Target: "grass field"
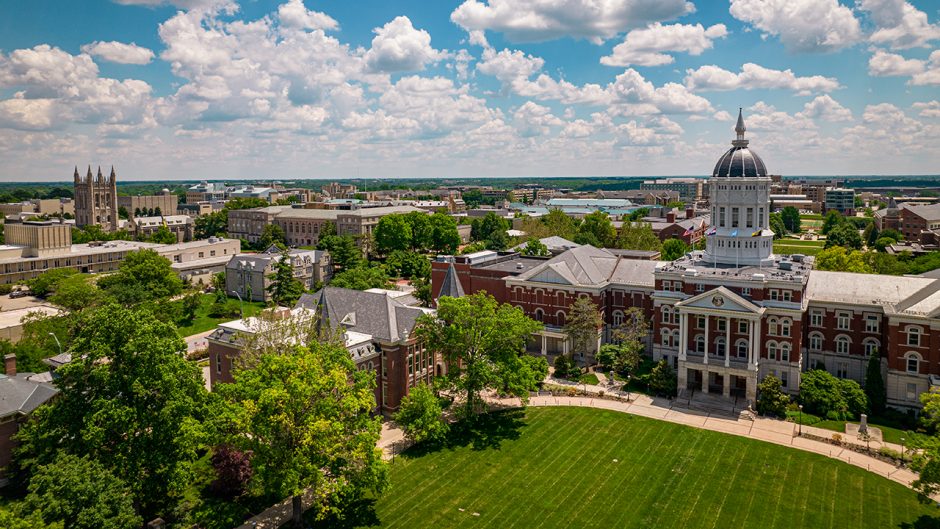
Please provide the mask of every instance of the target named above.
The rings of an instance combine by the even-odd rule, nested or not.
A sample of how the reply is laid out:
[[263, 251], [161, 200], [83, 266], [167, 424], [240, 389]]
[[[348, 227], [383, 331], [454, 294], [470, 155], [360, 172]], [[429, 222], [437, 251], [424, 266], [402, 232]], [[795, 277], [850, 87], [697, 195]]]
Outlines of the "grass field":
[[774, 242], [773, 247], [774, 253], [786, 255], [794, 254], [815, 255], [823, 250], [825, 241], [809, 241], [787, 240], [779, 240]]
[[609, 411], [583, 408], [533, 408], [500, 414], [478, 433], [456, 436], [451, 446], [435, 451], [413, 450], [397, 457], [390, 469], [391, 488], [371, 507], [364, 507], [343, 526], [380, 526], [390, 528], [449, 528], [464, 527], [497, 528], [729, 528], [873, 528], [934, 527], [937, 510], [918, 503], [914, 493], [902, 486], [855, 467], [822, 456], [757, 441]]
[[[231, 317], [215, 318], [208, 316], [209, 309], [215, 300], [215, 294], [201, 294], [200, 305], [193, 320], [189, 325], [178, 327], [179, 334], [184, 337], [210, 330], [216, 327], [217, 324], [235, 319]], [[244, 302], [244, 309], [245, 316], [251, 316], [256, 314], [266, 306], [263, 302]], [[238, 299], [230, 299], [229, 301], [237, 309], [239, 305]]]

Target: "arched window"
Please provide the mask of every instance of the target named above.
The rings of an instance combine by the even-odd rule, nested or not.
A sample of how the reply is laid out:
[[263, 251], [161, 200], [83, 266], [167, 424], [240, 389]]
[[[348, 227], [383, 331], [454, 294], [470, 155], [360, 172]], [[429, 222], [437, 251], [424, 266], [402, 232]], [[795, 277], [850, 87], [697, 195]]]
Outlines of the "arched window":
[[540, 322], [544, 322], [544, 311], [540, 308], [535, 310], [534, 314], [534, 318], [535, 320]]
[[667, 324], [672, 323], [672, 311], [671, 306], [665, 305], [661, 307], [662, 319], [662, 323]]
[[781, 361], [788, 362], [790, 361], [791, 344], [788, 342], [780, 342], [780, 357]]
[[556, 314], [556, 318], [557, 324], [558, 326], [562, 326], [566, 325], [566, 315], [564, 311], [559, 310]]
[[705, 349], [705, 339], [703, 335], [696, 335], [694, 339], [695, 343], [695, 351], [699, 353], [704, 353]]
[[680, 345], [680, 333], [678, 329], [675, 329], [672, 334], [673, 338], [672, 343], [673, 347], [679, 347]]
[[811, 351], [822, 351], [823, 336], [821, 332], [814, 332], [809, 334], [809, 344], [808, 349]]
[[624, 313], [623, 312], [619, 310], [615, 310], [613, 313], [613, 325], [617, 327], [618, 327], [623, 324], [624, 317]]
[[773, 341], [769, 341], [767, 344], [767, 358], [770, 360], [776, 361], [778, 357], [778, 347], [777, 343]]
[[906, 364], [906, 372], [915, 374], [919, 373], [920, 362], [922, 361], [922, 357], [918, 352], [910, 351], [905, 354]]
[[661, 333], [661, 345], [664, 347], [669, 347], [671, 339], [671, 333], [669, 329], [662, 328]]
[[878, 340], [874, 338], [867, 338], [863, 341], [864, 351], [866, 356], [870, 356], [878, 353], [880, 349], [880, 344]]
[[787, 337], [791, 337], [791, 322], [789, 318], [782, 318], [780, 321], [780, 328], [781, 336]]
[[910, 346], [919, 347], [921, 344], [921, 337], [922, 331], [921, 327], [915, 326], [908, 326], [905, 331], [907, 334], [907, 345]]
[[724, 337], [717, 337], [715, 340], [715, 354], [719, 356], [725, 356], [725, 349], [726, 343]]
[[849, 349], [850, 341], [849, 336], [841, 335], [836, 338], [836, 353], [841, 354], [849, 354]]
[[555, 297], [556, 295], [556, 300], [558, 305], [565, 306], [566, 304], [566, 293], [563, 291], [557, 291]]
[[773, 317], [768, 319], [768, 335], [776, 336], [778, 332], [778, 322], [777, 318]]
[[738, 339], [735, 345], [736, 351], [736, 356], [740, 358], [746, 358], [748, 354], [749, 343], [747, 339]]
[[375, 369], [375, 365], [373, 361], [369, 361], [368, 364], [368, 370], [370, 371], [374, 371]]

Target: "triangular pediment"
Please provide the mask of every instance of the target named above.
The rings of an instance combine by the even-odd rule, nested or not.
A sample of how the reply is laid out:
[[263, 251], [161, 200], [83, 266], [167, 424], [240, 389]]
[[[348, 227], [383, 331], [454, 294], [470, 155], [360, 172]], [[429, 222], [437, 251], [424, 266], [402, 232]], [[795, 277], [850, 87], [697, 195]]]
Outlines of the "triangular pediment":
[[563, 263], [552, 263], [544, 265], [544, 268], [529, 278], [528, 281], [546, 283], [571, 285], [577, 282], [571, 273]]
[[713, 310], [750, 313], [751, 314], [759, 314], [763, 309], [730, 290], [722, 286], [697, 295], [682, 301], [676, 304], [677, 307], [686, 307]]

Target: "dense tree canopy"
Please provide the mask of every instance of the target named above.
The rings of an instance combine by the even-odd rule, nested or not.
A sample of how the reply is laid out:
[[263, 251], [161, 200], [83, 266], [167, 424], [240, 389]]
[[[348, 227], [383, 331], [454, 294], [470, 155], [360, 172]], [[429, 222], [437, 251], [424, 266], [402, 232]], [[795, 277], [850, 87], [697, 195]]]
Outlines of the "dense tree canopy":
[[317, 250], [329, 251], [331, 262], [335, 270], [340, 271], [358, 267], [362, 264], [363, 260], [362, 250], [357, 245], [355, 240], [351, 236], [321, 235], [317, 245]]
[[493, 297], [483, 293], [458, 298], [443, 297], [438, 300], [437, 315], [425, 315], [420, 318], [416, 333], [426, 341], [429, 350], [441, 353], [451, 367], [447, 375], [447, 383], [464, 397], [464, 413], [472, 414], [479, 410], [479, 393], [488, 388], [501, 390], [525, 400], [538, 381], [536, 375], [521, 358], [524, 353], [526, 341], [531, 334], [541, 329], [542, 325], [526, 316], [520, 309], [507, 304], [499, 304]]
[[616, 246], [617, 232], [606, 212], [596, 211], [585, 216], [578, 228], [578, 235], [575, 242], [581, 242], [577, 240], [578, 236], [583, 236], [589, 243], [599, 247], [607, 248]]
[[366, 290], [372, 288], [389, 288], [390, 279], [384, 267], [378, 266], [369, 267], [365, 266], [360, 267], [349, 269], [334, 275], [330, 283], [331, 286], [361, 290]]
[[673, 261], [681, 257], [692, 249], [681, 239], [672, 238], [667, 240], [662, 244], [661, 257], [662, 260]]
[[405, 215], [397, 214], [393, 214], [382, 217], [375, 228], [373, 233], [375, 240], [376, 250], [381, 254], [387, 254], [396, 250], [404, 251], [412, 248], [412, 232], [411, 225]]
[[623, 249], [653, 251], [660, 251], [662, 248], [662, 243], [653, 231], [650, 223], [638, 222], [629, 222], [625, 221], [622, 226], [617, 241], [617, 247]]
[[792, 206], [786, 206], [781, 211], [781, 219], [787, 231], [791, 233], [799, 233], [801, 230], [801, 217], [798, 209]]
[[294, 276], [294, 271], [289, 253], [286, 249], [282, 251], [279, 259], [273, 264], [274, 272], [268, 276], [271, 281], [266, 290], [270, 294], [273, 304], [281, 306], [292, 307], [304, 292], [303, 284]]
[[119, 302], [125, 304], [133, 304], [171, 297], [183, 291], [183, 284], [178, 275], [172, 268], [169, 260], [149, 248], [131, 252], [126, 255], [117, 272], [102, 278], [98, 282], [98, 286]]
[[571, 354], [579, 353], [585, 355], [595, 350], [599, 337], [599, 331], [603, 324], [603, 316], [595, 303], [589, 297], [578, 297], [574, 303], [570, 306], [564, 327], [564, 330], [572, 344]]

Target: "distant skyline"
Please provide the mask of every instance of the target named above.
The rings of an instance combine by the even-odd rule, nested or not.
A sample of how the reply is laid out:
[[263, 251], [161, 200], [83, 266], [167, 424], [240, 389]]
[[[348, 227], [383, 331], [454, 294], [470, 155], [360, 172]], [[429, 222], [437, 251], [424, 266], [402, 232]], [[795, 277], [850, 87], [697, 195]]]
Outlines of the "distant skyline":
[[35, 0], [0, 5], [0, 181], [68, 181], [74, 166], [116, 166], [120, 180], [517, 177], [706, 175], [731, 140], [738, 107], [743, 107], [751, 145], [775, 175], [909, 175], [940, 174], [940, 4], [932, 0], [656, 0], [549, 0], [381, 1], [89, 0], [80, 2]]

